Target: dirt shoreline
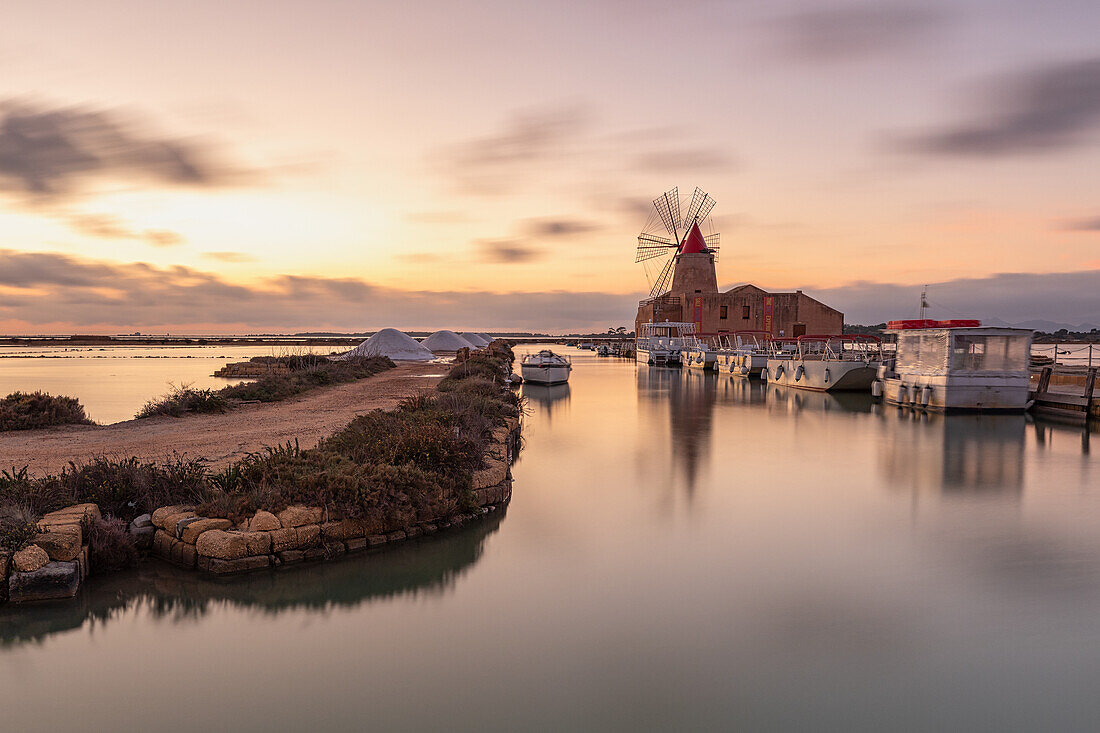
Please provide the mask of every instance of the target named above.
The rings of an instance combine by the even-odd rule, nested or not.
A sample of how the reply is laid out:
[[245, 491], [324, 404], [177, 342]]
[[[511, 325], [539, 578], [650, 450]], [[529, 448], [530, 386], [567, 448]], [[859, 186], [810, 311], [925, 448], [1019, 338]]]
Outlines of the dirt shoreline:
[[71, 461], [80, 462], [98, 455], [158, 460], [174, 454], [206, 459], [211, 467], [217, 468], [242, 458], [248, 453], [297, 439], [302, 448], [312, 447], [320, 440], [343, 427], [358, 415], [374, 409], [390, 409], [407, 397], [436, 385], [448, 367], [437, 363], [399, 363], [396, 368], [356, 382], [317, 389], [283, 402], [245, 405], [222, 414], [192, 415], [180, 418], [160, 417], [126, 421], [105, 426], [72, 426], [0, 433], [0, 467], [7, 468], [28, 466], [31, 473], [38, 475], [58, 472]]

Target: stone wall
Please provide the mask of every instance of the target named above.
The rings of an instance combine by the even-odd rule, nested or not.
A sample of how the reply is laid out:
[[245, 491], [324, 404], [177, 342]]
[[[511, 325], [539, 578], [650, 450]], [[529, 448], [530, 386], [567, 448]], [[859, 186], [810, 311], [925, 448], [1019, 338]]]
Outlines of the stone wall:
[[88, 551], [86, 533], [92, 522], [100, 518], [99, 508], [94, 504], [80, 504], [47, 514], [38, 522], [38, 532], [27, 547], [13, 553], [0, 552], [0, 601], [21, 602], [63, 599], [74, 597], [89, 571]]
[[[173, 505], [136, 518], [128, 527], [139, 548], [180, 566], [220, 575], [240, 573], [316, 560], [327, 560], [457, 527], [497, 510], [511, 499], [510, 465], [518, 449], [519, 419], [494, 431], [484, 468], [473, 475], [473, 489], [479, 510], [443, 517], [435, 517], [407, 526], [393, 527], [361, 519], [332, 519], [321, 507], [293, 506], [277, 513], [261, 511], [236, 526], [229, 519], [200, 517], [193, 506]], [[0, 552], [0, 601], [20, 602], [72, 598], [89, 572], [86, 530], [101, 514], [96, 504], [82, 504], [47, 514], [38, 524], [40, 532], [28, 547], [15, 553]]]

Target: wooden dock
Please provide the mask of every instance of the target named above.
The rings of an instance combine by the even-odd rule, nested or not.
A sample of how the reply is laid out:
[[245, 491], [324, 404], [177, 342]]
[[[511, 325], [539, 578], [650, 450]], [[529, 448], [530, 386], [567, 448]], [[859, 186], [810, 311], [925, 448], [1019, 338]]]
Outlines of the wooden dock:
[[1038, 380], [1029, 394], [1034, 412], [1054, 415], [1086, 421], [1091, 418], [1100, 420], [1100, 400], [1095, 395], [1097, 367], [1090, 367], [1082, 374], [1055, 374], [1052, 367], [1048, 366], [1042, 369], [1038, 376]]

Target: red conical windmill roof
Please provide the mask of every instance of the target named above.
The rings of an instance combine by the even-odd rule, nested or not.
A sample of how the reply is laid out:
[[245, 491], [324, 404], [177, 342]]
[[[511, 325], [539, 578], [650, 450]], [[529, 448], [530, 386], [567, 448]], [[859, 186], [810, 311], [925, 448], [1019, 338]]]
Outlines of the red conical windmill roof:
[[696, 221], [687, 235], [684, 239], [679, 251], [680, 254], [702, 253], [706, 248], [706, 243]]

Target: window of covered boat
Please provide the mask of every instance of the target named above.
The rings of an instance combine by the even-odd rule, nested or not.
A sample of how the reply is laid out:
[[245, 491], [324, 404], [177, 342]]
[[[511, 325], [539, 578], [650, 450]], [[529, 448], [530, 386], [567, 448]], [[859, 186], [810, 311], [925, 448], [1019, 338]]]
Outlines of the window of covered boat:
[[952, 351], [952, 370], [956, 372], [962, 371], [973, 372], [993, 372], [1022, 371], [1028, 368], [1028, 338], [1024, 336], [991, 334], [983, 335], [957, 334], [954, 338], [954, 345]]
[[909, 374], [946, 374], [948, 366], [948, 334], [944, 331], [911, 331], [898, 333], [896, 370], [900, 373]]

